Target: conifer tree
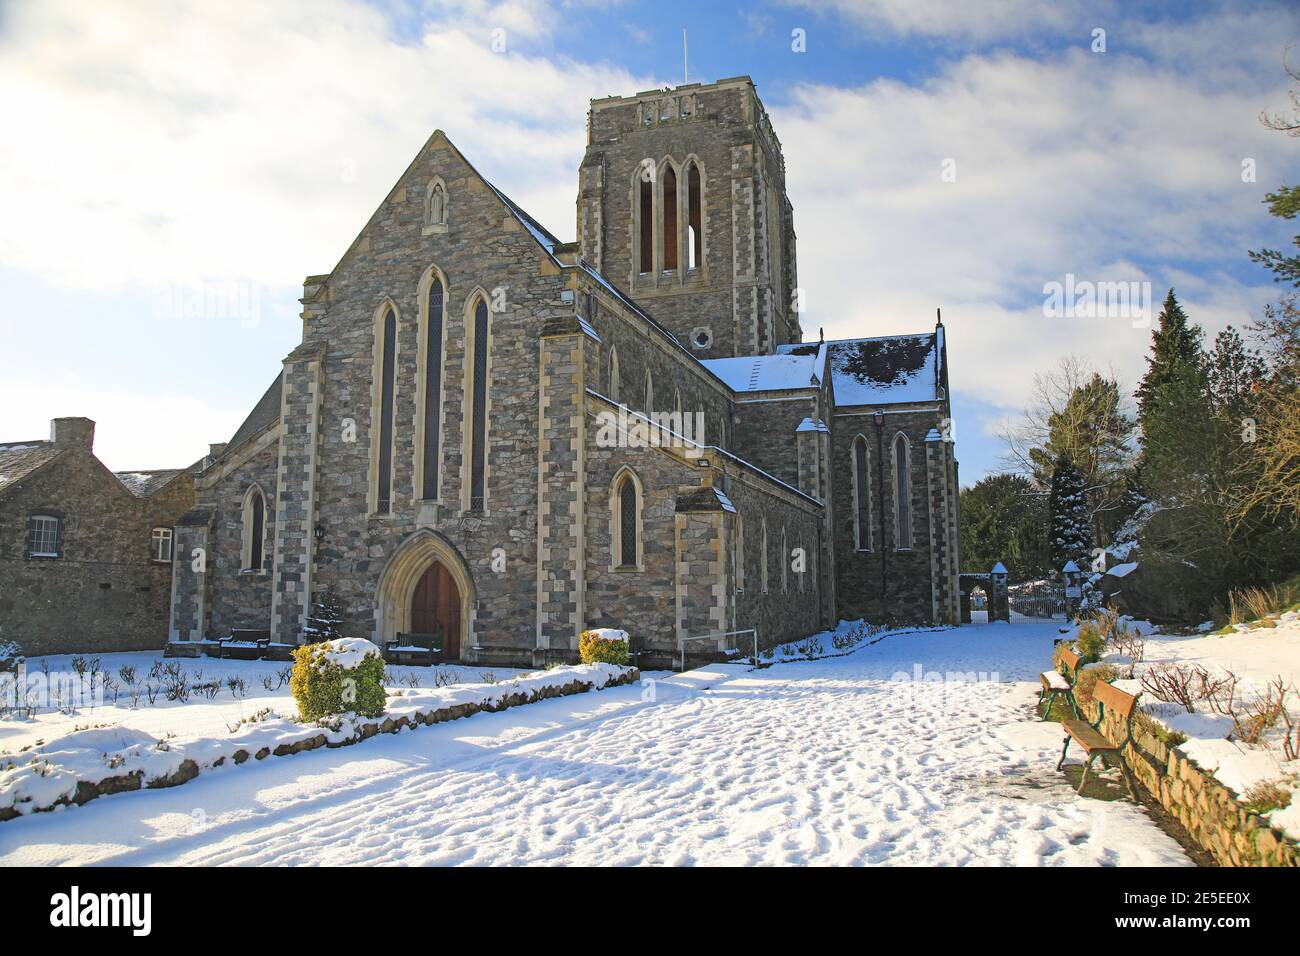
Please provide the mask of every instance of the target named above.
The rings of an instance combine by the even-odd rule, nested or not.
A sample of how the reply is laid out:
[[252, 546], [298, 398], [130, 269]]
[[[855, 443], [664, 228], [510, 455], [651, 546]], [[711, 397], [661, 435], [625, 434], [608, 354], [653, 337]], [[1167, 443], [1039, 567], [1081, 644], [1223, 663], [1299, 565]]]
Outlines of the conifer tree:
[[333, 586], [327, 586], [318, 592], [317, 599], [313, 602], [312, 611], [303, 630], [305, 640], [309, 643], [333, 640], [344, 637], [342, 629], [345, 611], [344, 604]]
[[1086, 568], [1092, 537], [1084, 478], [1068, 456], [1062, 454], [1057, 461], [1052, 475], [1049, 503], [1050, 520], [1049, 547], [1053, 568], [1059, 571], [1068, 561], [1075, 560], [1081, 568]]
[[1176, 379], [1182, 378], [1189, 369], [1200, 367], [1202, 355], [1201, 349], [1202, 331], [1199, 326], [1192, 324], [1176, 299], [1175, 291], [1171, 288], [1163, 305], [1156, 329], [1152, 333], [1151, 352], [1147, 359], [1147, 370], [1135, 392], [1138, 409], [1138, 421], [1144, 433], [1140, 439], [1145, 449], [1147, 430], [1152, 418], [1167, 410], [1162, 408], [1157, 396], [1161, 390]]

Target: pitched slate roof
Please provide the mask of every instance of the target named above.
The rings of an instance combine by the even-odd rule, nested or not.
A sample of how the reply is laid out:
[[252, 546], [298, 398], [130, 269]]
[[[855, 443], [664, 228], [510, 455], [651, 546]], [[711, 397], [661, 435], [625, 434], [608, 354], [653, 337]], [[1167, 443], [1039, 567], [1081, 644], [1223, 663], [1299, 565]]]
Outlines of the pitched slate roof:
[[276, 377], [247, 417], [227, 444], [226, 453], [228, 453], [261, 432], [280, 417], [283, 373], [277, 373]]
[[809, 348], [796, 353], [769, 355], [730, 357], [705, 360], [701, 363], [736, 392], [754, 392], [799, 389], [820, 386], [824, 372], [825, 352], [814, 342]]
[[[837, 406], [872, 405], [935, 401], [939, 396], [941, 351], [942, 347], [941, 331], [924, 333], [831, 341], [825, 342]], [[777, 351], [783, 355], [807, 355], [818, 347], [817, 343], [782, 345]]]
[[150, 497], [158, 492], [179, 475], [184, 473], [187, 469], [168, 469], [164, 470], [119, 472], [113, 473], [134, 496], [141, 498]]
[[52, 442], [45, 440], [33, 440], [20, 442], [0, 443], [0, 494], [17, 483], [60, 456], [67, 449], [55, 447]]

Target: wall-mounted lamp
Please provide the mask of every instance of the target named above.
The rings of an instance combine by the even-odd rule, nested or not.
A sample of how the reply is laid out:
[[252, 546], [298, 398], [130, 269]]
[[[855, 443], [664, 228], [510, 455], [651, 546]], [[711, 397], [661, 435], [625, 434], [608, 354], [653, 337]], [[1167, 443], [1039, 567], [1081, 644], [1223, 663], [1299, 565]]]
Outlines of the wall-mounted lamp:
[[873, 416], [874, 424], [878, 427], [883, 426], [884, 418], [883, 412], [878, 409], [874, 411]]
[[325, 528], [319, 523], [314, 526], [314, 536], [315, 540], [318, 544], [324, 541], [325, 533]]

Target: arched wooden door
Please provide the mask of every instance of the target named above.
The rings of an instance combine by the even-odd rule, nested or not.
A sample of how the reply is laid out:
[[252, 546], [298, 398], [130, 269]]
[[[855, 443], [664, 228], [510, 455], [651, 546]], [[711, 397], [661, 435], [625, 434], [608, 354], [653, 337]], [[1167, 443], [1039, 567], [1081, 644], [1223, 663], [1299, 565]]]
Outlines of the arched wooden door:
[[436, 561], [424, 573], [417, 584], [412, 598], [411, 613], [411, 631], [418, 634], [428, 634], [437, 633], [441, 635], [442, 658], [456, 661], [460, 658], [461, 606], [461, 596], [454, 580], [446, 568]]

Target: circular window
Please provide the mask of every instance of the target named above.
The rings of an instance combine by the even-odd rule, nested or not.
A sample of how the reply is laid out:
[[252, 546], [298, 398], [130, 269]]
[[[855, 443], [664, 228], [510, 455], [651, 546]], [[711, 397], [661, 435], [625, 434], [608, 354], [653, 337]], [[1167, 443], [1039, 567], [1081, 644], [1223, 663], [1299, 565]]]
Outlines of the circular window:
[[697, 349], [705, 349], [711, 346], [713, 340], [711, 332], [708, 328], [701, 327], [693, 330], [691, 339], [693, 346]]

